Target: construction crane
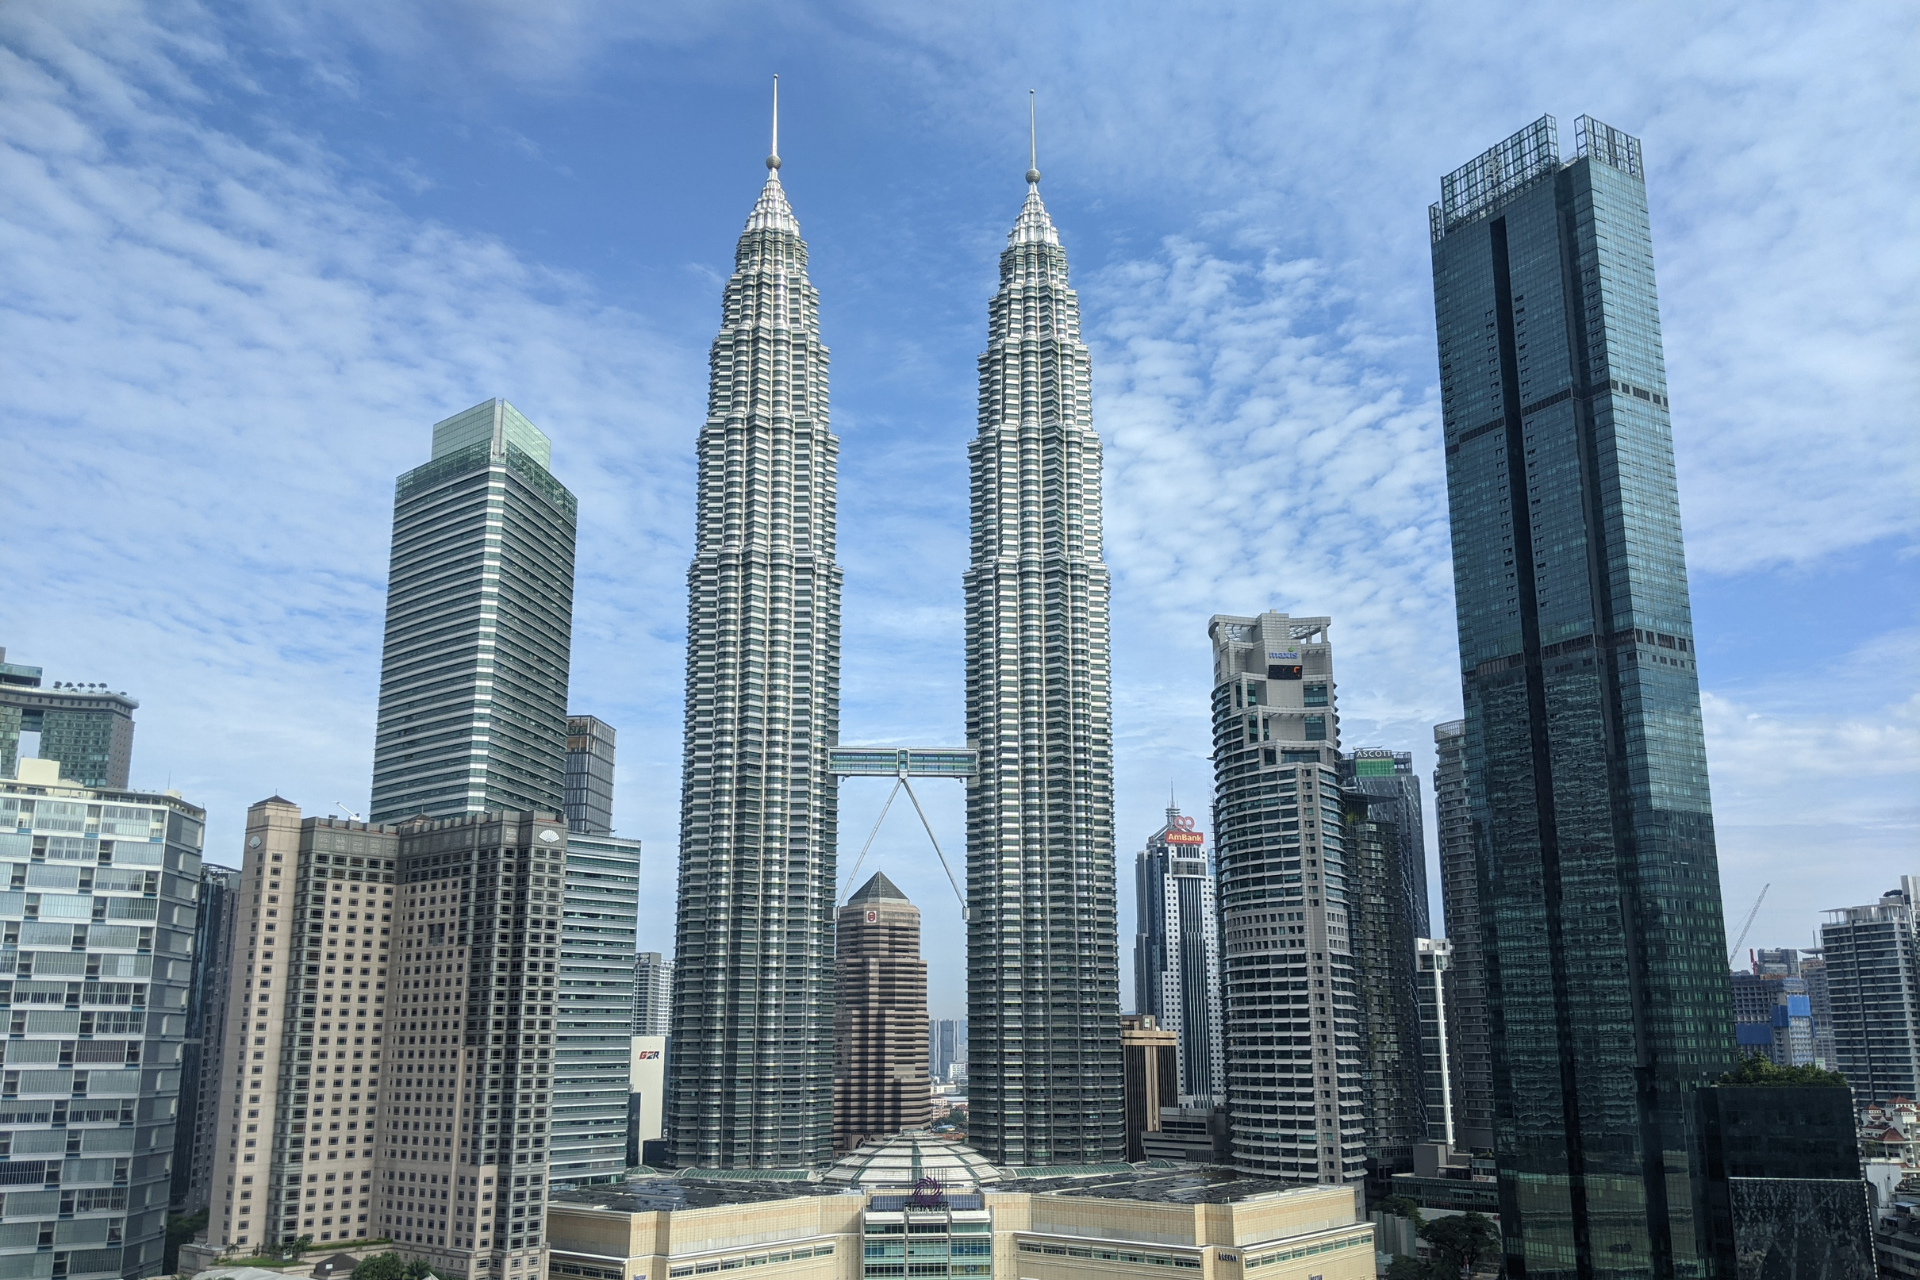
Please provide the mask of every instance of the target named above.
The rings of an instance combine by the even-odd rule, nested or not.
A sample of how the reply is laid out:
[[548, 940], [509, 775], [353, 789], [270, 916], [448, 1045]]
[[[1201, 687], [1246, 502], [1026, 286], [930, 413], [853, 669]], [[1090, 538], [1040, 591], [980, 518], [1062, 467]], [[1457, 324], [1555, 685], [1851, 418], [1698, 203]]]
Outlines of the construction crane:
[[1731, 967], [1734, 957], [1740, 950], [1771, 885], [1769, 881], [1763, 888], [1752, 907], [1728, 955], [1727, 964]]

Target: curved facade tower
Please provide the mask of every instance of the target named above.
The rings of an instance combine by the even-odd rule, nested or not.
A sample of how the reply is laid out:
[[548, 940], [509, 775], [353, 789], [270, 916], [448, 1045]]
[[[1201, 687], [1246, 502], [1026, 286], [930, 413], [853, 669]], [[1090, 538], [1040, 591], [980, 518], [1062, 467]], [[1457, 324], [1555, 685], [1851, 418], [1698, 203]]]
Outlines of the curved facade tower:
[[1090, 420], [1090, 354], [1080, 339], [1078, 299], [1068, 285], [1067, 260], [1029, 171], [1029, 193], [1000, 261], [1000, 289], [990, 303], [989, 347], [979, 361], [979, 428], [971, 447], [972, 559], [965, 577], [968, 744], [979, 751], [979, 771], [968, 805], [968, 953], [970, 1142], [994, 1161], [1015, 1166], [1117, 1160], [1124, 1151], [1119, 1040], [1109, 641], [1109, 575], [1102, 559], [1101, 445]]
[[841, 574], [835, 560], [837, 441], [827, 428], [827, 352], [819, 340], [818, 297], [806, 274], [807, 250], [778, 178], [778, 155], [739, 242], [711, 355], [709, 412], [698, 443], [697, 550], [690, 569], [684, 768], [667, 1134], [678, 1165], [731, 1168], [801, 1167], [832, 1155], [832, 981], [837, 789], [827, 758], [838, 734]]

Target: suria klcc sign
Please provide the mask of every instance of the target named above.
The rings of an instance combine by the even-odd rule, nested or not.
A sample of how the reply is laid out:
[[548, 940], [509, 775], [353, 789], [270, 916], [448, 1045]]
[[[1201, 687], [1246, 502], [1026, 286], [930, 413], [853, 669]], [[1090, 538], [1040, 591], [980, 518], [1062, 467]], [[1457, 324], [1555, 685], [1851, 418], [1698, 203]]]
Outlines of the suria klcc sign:
[[1204, 844], [1204, 836], [1195, 830], [1195, 819], [1187, 816], [1178, 816], [1171, 819], [1164, 838], [1167, 845], [1198, 846]]

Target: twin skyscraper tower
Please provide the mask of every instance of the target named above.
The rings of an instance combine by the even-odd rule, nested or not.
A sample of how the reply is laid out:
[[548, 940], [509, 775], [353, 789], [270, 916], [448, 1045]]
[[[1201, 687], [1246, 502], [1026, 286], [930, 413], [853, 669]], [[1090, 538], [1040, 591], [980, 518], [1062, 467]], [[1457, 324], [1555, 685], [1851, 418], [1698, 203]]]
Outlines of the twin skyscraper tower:
[[[685, 744], [667, 1138], [679, 1166], [792, 1169], [833, 1155], [833, 975], [838, 777], [872, 770], [839, 751], [841, 570], [835, 558], [838, 442], [828, 427], [827, 361], [805, 242], [781, 184], [777, 124], [767, 179], [740, 238], [710, 361], [709, 413], [698, 442], [697, 545], [689, 576]], [[971, 445], [971, 562], [966, 574], [966, 753], [944, 753], [968, 761], [967, 924], [971, 1143], [1001, 1165], [1117, 1160], [1123, 1150], [1115, 884], [1108, 570], [1101, 559], [1101, 446], [1091, 424], [1090, 363], [1064, 253], [1029, 168], [1027, 195], [1002, 257], [980, 372], [979, 432]]]

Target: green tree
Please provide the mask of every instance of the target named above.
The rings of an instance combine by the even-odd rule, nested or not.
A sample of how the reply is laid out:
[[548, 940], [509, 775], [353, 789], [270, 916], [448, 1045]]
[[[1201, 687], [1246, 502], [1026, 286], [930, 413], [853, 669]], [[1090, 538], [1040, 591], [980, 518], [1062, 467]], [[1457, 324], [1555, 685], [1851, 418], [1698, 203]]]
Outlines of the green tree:
[[1401, 1195], [1392, 1195], [1382, 1201], [1380, 1207], [1383, 1212], [1406, 1219], [1417, 1229], [1425, 1222], [1418, 1203], [1409, 1197]]
[[393, 1251], [367, 1257], [358, 1264], [351, 1274], [350, 1280], [402, 1280], [406, 1267], [398, 1254]]
[[313, 1247], [314, 1238], [308, 1233], [289, 1241], [284, 1241], [274, 1250], [275, 1256], [288, 1261], [297, 1262], [304, 1253]]
[[1734, 1071], [1722, 1075], [1716, 1083], [1723, 1085], [1782, 1087], [1846, 1087], [1846, 1080], [1842, 1074], [1810, 1065], [1781, 1068], [1756, 1051], [1746, 1056]]
[[1499, 1252], [1500, 1238], [1491, 1220], [1475, 1212], [1436, 1218], [1419, 1228], [1419, 1236], [1428, 1242], [1433, 1252], [1433, 1270], [1436, 1277], [1453, 1277], [1468, 1275], [1484, 1259]]
[[426, 1261], [414, 1260], [407, 1263], [402, 1274], [402, 1280], [426, 1280], [434, 1274]]
[[1403, 1255], [1396, 1255], [1390, 1263], [1385, 1275], [1387, 1280], [1432, 1280], [1428, 1265], [1414, 1258]]
[[206, 1227], [209, 1219], [209, 1210], [204, 1208], [191, 1215], [168, 1215], [162, 1268], [170, 1275], [177, 1268], [179, 1247], [191, 1240], [197, 1232]]

